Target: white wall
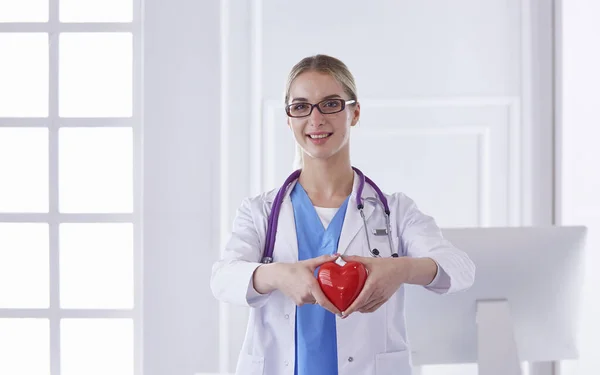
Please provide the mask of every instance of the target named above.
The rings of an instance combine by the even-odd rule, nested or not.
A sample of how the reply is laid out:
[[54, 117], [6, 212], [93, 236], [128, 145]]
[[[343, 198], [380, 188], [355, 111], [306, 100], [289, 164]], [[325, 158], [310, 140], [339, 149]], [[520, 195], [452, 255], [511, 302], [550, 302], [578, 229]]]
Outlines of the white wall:
[[218, 307], [210, 291], [209, 280], [211, 263], [218, 258], [218, 187], [218, 152], [220, 113], [220, 94], [219, 1], [168, 0], [145, 0], [145, 58], [144, 200], [144, 375], [190, 375], [199, 370], [218, 372]]
[[600, 373], [600, 357], [597, 352], [600, 347], [600, 294], [597, 289], [600, 284], [600, 275], [598, 271], [600, 263], [600, 182], [600, 21], [600, 3], [596, 0], [562, 0], [562, 16], [557, 19], [559, 43], [557, 51], [560, 58], [558, 62], [557, 119], [559, 132], [557, 140], [558, 175], [559, 189], [557, 197], [559, 203], [557, 215], [558, 222], [565, 225], [583, 224], [589, 227], [586, 277], [587, 281], [584, 289], [581, 337], [582, 352], [580, 361], [566, 363], [563, 367], [563, 375], [583, 375]]

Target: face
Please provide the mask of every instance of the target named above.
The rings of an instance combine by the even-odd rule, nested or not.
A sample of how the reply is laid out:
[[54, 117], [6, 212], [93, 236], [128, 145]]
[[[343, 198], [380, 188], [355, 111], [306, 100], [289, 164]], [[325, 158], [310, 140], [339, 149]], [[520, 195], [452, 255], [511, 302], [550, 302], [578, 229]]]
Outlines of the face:
[[[346, 104], [344, 111], [328, 114], [322, 114], [316, 106], [309, 116], [298, 118], [288, 117], [288, 124], [293, 132], [297, 142], [308, 156], [317, 159], [327, 159], [337, 154], [342, 150], [347, 150], [349, 146], [350, 129], [359, 120], [360, 108], [358, 103]], [[350, 99], [344, 91], [343, 86], [334, 78], [328, 74], [316, 72], [305, 72], [298, 76], [291, 85], [288, 104], [300, 103], [300, 102], [316, 104], [326, 99]], [[330, 108], [336, 103], [332, 102], [325, 105]]]

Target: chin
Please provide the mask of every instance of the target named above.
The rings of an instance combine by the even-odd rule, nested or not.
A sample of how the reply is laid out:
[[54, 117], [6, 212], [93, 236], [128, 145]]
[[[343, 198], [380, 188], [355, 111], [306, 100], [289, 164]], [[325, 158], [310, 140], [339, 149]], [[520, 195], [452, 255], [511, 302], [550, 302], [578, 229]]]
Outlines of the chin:
[[336, 152], [332, 150], [317, 150], [319, 151], [309, 153], [309, 156], [313, 159], [321, 161], [326, 161], [336, 155]]
[[[328, 142], [322, 145], [317, 145], [313, 144], [308, 141], [303, 146], [306, 154], [313, 159], [325, 160], [329, 159], [334, 156], [338, 153], [343, 149], [343, 145], [338, 144], [334, 142]], [[330, 139], [330, 141], [334, 141], [334, 139]]]

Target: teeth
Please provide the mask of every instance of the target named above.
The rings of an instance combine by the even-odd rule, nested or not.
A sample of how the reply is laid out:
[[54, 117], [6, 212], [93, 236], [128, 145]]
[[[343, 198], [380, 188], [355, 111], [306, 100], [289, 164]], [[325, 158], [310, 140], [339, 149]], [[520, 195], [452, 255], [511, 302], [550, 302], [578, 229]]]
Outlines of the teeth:
[[313, 139], [318, 139], [325, 138], [329, 136], [329, 134], [324, 134], [320, 135], [311, 135], [309, 136]]

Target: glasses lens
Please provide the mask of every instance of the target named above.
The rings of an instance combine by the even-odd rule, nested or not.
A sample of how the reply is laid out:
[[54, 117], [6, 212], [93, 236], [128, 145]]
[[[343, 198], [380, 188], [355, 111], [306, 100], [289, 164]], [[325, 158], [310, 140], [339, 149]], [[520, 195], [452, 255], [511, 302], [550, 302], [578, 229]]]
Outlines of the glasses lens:
[[289, 104], [288, 108], [290, 115], [294, 117], [298, 117], [305, 116], [309, 114], [311, 109], [311, 105], [307, 103], [295, 103], [290, 105]]
[[[328, 114], [340, 112], [344, 107], [344, 101], [341, 99], [330, 99], [320, 102], [318, 105], [321, 113]], [[312, 105], [309, 103], [294, 103], [288, 106], [288, 113], [293, 117], [299, 117], [308, 116], [311, 112]]]
[[343, 101], [339, 99], [329, 99], [319, 103], [319, 107], [322, 113], [335, 113], [341, 111], [343, 107]]

